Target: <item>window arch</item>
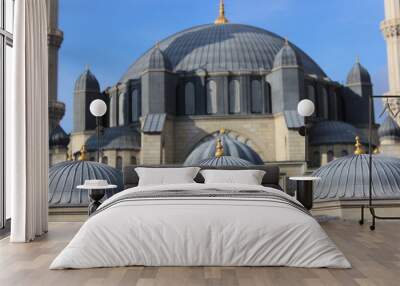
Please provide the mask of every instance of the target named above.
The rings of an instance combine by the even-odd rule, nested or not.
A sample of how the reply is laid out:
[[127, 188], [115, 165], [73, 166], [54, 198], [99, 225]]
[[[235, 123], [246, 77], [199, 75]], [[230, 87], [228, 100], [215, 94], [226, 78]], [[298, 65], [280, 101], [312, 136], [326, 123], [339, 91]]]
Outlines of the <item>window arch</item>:
[[137, 165], [137, 158], [135, 156], [131, 156], [130, 163], [132, 165]]
[[185, 86], [185, 115], [194, 115], [195, 113], [195, 87], [193, 83], [192, 82], [188, 82]]
[[334, 152], [331, 150], [330, 149], [327, 153], [327, 161], [328, 163], [334, 160]]
[[342, 150], [341, 155], [343, 157], [345, 157], [349, 155], [349, 152], [346, 150]]
[[320, 167], [321, 165], [321, 159], [320, 152], [318, 151], [314, 151], [312, 157], [312, 165], [315, 167]]
[[271, 86], [269, 82], [266, 82], [265, 85], [265, 98], [264, 107], [265, 113], [272, 113], [272, 103], [271, 99], [272, 97], [271, 95], [272, 91]]
[[229, 84], [229, 112], [232, 113], [240, 113], [241, 111], [241, 102], [240, 89], [240, 85], [239, 80], [231, 80]]
[[132, 122], [134, 122], [139, 121], [141, 114], [141, 104], [140, 97], [138, 89], [133, 89], [133, 91], [131, 93], [131, 118]]
[[263, 105], [262, 95], [261, 82], [258, 80], [252, 80], [251, 85], [251, 112], [254, 113], [262, 113], [262, 109]]
[[121, 156], [117, 156], [116, 161], [116, 169], [121, 170], [122, 170], [123, 162], [123, 160]]
[[108, 164], [108, 157], [107, 156], [103, 156], [101, 160], [102, 163], [104, 164]]
[[209, 80], [211, 81], [208, 81], [206, 86], [207, 94], [207, 113], [209, 114], [213, 114], [217, 113], [217, 85], [215, 81], [213, 80]]
[[322, 87], [321, 90], [321, 97], [320, 95], [321, 100], [319, 100], [319, 103], [320, 117], [327, 119], [328, 117], [328, 93], [326, 87]]

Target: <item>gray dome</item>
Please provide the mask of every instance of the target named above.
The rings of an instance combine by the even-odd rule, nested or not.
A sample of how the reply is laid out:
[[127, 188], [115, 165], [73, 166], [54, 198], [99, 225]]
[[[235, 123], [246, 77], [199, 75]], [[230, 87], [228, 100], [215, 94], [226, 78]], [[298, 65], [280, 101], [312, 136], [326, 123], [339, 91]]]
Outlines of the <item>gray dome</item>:
[[225, 133], [221, 134], [211, 135], [207, 137], [198, 144], [197, 145], [185, 160], [184, 165], [189, 166], [189, 165], [193, 166], [198, 165], [205, 160], [215, 157], [216, 149], [216, 138], [220, 138], [224, 149], [224, 155], [239, 158], [243, 160], [247, 161], [253, 165], [261, 165], [264, 163], [258, 154], [250, 147]]
[[[100, 148], [103, 150], [140, 150], [141, 139], [140, 134], [136, 129], [126, 126], [106, 128], [103, 133], [100, 137]], [[97, 150], [97, 135], [92, 135], [86, 142], [86, 149], [89, 151]]]
[[386, 120], [384, 122], [380, 127], [378, 130], [378, 134], [380, 139], [386, 138], [391, 139], [400, 139], [400, 127], [396, 121], [390, 116], [387, 116]]
[[338, 121], [320, 121], [322, 122], [314, 123], [310, 131], [309, 140], [311, 145], [321, 145], [344, 144], [354, 144], [356, 135], [360, 137], [360, 141], [365, 144], [369, 142], [366, 137], [354, 126], [344, 122]]
[[67, 161], [56, 164], [49, 169], [49, 203], [50, 207], [71, 207], [88, 206], [89, 202], [87, 190], [81, 190], [76, 188], [76, 186], [84, 184], [85, 180], [94, 179], [101, 179], [106, 180], [111, 184], [115, 184], [119, 188], [115, 189], [106, 190], [105, 198], [109, 198], [116, 193], [123, 190], [122, 172], [107, 165], [95, 162], [87, 161]]
[[98, 81], [94, 75], [89, 69], [86, 69], [79, 77], [76, 82], [74, 91], [77, 92], [81, 91], [85, 91], [100, 92], [100, 87]]
[[274, 64], [274, 68], [285, 67], [300, 66], [302, 65], [301, 58], [298, 56], [296, 51], [287, 43], [285, 43], [285, 44], [275, 57]]
[[[238, 24], [229, 24], [219, 25], [209, 24], [191, 28], [178, 33], [171, 36], [159, 43], [160, 48], [171, 63], [171, 69], [175, 72], [191, 72], [199, 70], [204, 70], [208, 72], [229, 71], [233, 72], [250, 71], [258, 72], [261, 70], [272, 70], [275, 56], [285, 44], [285, 40], [279, 36], [263, 29], [251, 26]], [[121, 82], [139, 78], [146, 68], [148, 60], [153, 50], [152, 48], [136, 61], [121, 78]], [[292, 45], [293, 49], [297, 52], [302, 61], [305, 72], [309, 74], [314, 74], [321, 77], [326, 77], [325, 73], [321, 69], [309, 56], [298, 48]]]
[[49, 145], [50, 147], [57, 146], [61, 146], [65, 147], [69, 144], [70, 140], [69, 136], [60, 125], [57, 125], [51, 133], [49, 137]]
[[220, 157], [216, 157], [203, 160], [199, 163], [199, 166], [208, 166], [215, 167], [234, 166], [249, 166], [253, 165], [249, 162], [240, 158], [229, 156], [222, 156]]
[[371, 84], [371, 78], [369, 72], [360, 64], [358, 60], [357, 60], [347, 77], [347, 84], [361, 84], [359, 83], [366, 84]]
[[169, 61], [165, 56], [158, 46], [156, 46], [151, 53], [149, 57], [149, 59], [147, 69], [165, 70], [169, 70], [171, 69], [171, 65]]
[[[316, 182], [314, 186], [314, 200], [320, 201], [339, 200], [348, 200], [367, 199], [369, 190], [368, 188], [369, 184], [369, 155], [353, 155], [337, 159], [315, 171], [313, 175], [321, 178], [321, 180]], [[400, 159], [393, 158], [380, 155], [373, 155], [373, 197], [379, 199], [385, 199], [400, 198]]]

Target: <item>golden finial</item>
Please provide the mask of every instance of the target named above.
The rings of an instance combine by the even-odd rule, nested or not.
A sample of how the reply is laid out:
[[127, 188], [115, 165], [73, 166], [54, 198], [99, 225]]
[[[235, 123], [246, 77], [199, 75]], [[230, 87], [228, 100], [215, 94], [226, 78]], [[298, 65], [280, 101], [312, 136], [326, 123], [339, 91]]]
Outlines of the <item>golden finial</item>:
[[69, 149], [67, 153], [67, 161], [73, 161], [72, 151]]
[[216, 158], [220, 158], [220, 157], [224, 156], [224, 150], [221, 139], [217, 139], [216, 149], [215, 156]]
[[228, 23], [228, 19], [225, 16], [224, 1], [222, 0], [220, 0], [219, 11], [219, 15], [217, 19], [216, 19], [214, 23], [217, 25], [225, 24]]
[[373, 154], [380, 154], [380, 150], [379, 147], [377, 147], [373, 150]]
[[220, 128], [219, 134], [220, 133], [221, 134], [225, 134], [226, 131], [225, 128]]
[[80, 155], [78, 159], [78, 160], [82, 161], [86, 161], [87, 159], [87, 155], [86, 146], [84, 145], [83, 144], [80, 150]]
[[365, 154], [365, 152], [362, 147], [362, 145], [360, 141], [360, 137], [358, 136], [356, 136], [355, 139], [356, 141], [354, 154], [356, 155], [360, 155]]

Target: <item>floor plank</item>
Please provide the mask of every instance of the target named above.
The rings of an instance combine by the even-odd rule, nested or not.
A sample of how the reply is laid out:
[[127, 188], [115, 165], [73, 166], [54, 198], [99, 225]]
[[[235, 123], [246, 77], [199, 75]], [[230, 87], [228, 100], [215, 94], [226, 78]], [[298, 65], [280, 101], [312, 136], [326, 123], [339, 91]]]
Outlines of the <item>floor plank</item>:
[[0, 285], [5, 286], [44, 285], [82, 285], [86, 286], [97, 285], [175, 286], [183, 286], [187, 285], [200, 286], [236, 286], [297, 285], [301, 286], [338, 285], [355, 286], [363, 285], [384, 286], [398, 285], [398, 273], [400, 273], [400, 222], [379, 222], [375, 232], [369, 231], [368, 226], [359, 226], [356, 222], [344, 221], [329, 221], [321, 224], [332, 239], [345, 254], [354, 267], [348, 270], [334, 269], [312, 269], [272, 267], [135, 267], [77, 270], [53, 271], [48, 270], [49, 265], [55, 257], [66, 245], [80, 227], [82, 223], [50, 223], [50, 229], [49, 233], [30, 244], [10, 244], [7, 238], [0, 241]]

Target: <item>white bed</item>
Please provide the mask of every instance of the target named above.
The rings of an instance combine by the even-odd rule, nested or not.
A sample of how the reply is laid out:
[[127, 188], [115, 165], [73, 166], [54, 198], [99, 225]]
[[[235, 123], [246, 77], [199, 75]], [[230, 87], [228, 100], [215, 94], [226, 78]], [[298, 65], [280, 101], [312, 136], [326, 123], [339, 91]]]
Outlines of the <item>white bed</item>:
[[[322, 229], [316, 220], [309, 215], [306, 210], [299, 207], [297, 201], [279, 190], [260, 186], [231, 184], [192, 184], [137, 187], [123, 191], [104, 202], [96, 214], [89, 218], [69, 244], [51, 264], [50, 269], [108, 267], [136, 265], [153, 266], [273, 266], [351, 268], [350, 264], [341, 252]], [[146, 197], [147, 193], [151, 194], [162, 193], [168, 191], [177, 191], [174, 196]], [[189, 195], [192, 191], [204, 194], [198, 197]], [[215, 195], [216, 192], [227, 193], [226, 197]], [[264, 192], [258, 197], [251, 194], [260, 191]]]

